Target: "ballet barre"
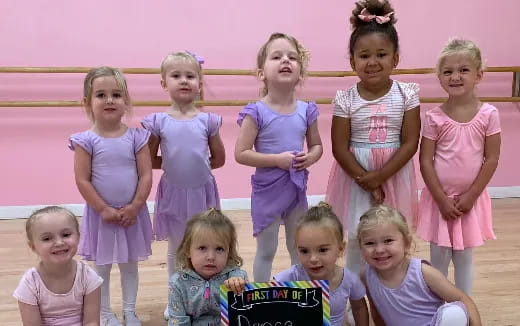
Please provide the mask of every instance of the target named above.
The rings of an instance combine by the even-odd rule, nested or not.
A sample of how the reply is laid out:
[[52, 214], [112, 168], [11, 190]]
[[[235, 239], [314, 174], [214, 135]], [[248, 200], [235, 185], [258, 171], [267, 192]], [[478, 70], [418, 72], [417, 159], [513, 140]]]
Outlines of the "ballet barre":
[[[484, 72], [513, 73], [512, 84], [512, 97], [480, 97], [480, 101], [487, 102], [517, 103], [520, 102], [520, 66], [510, 66], [508, 67], [487, 67]], [[0, 67], [0, 73], [41, 73], [48, 74], [71, 73], [87, 73], [92, 67]], [[0, 107], [78, 107], [82, 106], [82, 101], [0, 101]], [[204, 75], [223, 76], [256, 76], [256, 70], [226, 69], [203, 69]], [[196, 105], [205, 106], [243, 106], [249, 103], [256, 101], [256, 99], [248, 100], [213, 100], [195, 101]], [[307, 77], [349, 77], [356, 76], [355, 72], [349, 71], [308, 71]], [[430, 68], [416, 68], [412, 69], [394, 69], [393, 75], [410, 74], [434, 74], [436, 69]], [[126, 74], [159, 74], [161, 69], [155, 68], [120, 68]], [[171, 102], [163, 101], [145, 100], [147, 101], [133, 101], [132, 105], [136, 107], [154, 107], [169, 106]], [[420, 103], [441, 103], [445, 101], [446, 97], [420, 97]], [[332, 98], [316, 98], [314, 99], [303, 99], [309, 101], [313, 101], [319, 104], [331, 104]]]

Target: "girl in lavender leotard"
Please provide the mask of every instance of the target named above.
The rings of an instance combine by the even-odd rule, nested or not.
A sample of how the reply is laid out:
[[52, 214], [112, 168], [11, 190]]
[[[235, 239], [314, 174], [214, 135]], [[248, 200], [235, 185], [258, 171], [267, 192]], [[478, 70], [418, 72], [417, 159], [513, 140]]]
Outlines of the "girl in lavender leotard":
[[442, 274], [428, 263], [417, 258], [410, 257], [410, 250], [412, 243], [412, 236], [405, 219], [397, 210], [382, 205], [373, 207], [361, 216], [357, 231], [357, 236], [363, 257], [367, 263], [366, 268], [361, 274], [361, 280], [365, 283], [375, 325], [398, 326], [404, 325], [425, 326], [444, 326], [481, 325], [479, 313], [476, 306], [470, 297], [450, 283]]
[[[254, 235], [257, 239], [257, 250], [253, 266], [254, 280], [258, 282], [270, 280], [273, 259], [277, 249], [279, 225], [284, 222], [286, 232], [286, 244], [291, 257], [291, 264], [297, 264], [297, 254], [294, 243], [294, 232], [296, 219], [303, 215], [307, 208], [306, 187], [308, 173], [306, 169], [317, 161], [322, 156], [322, 146], [317, 124], [318, 109], [315, 103], [298, 101], [295, 96], [295, 88], [301, 82], [308, 64], [308, 53], [296, 39], [285, 34], [274, 33], [260, 49], [257, 59], [258, 76], [265, 86], [262, 90], [263, 98], [259, 101], [246, 105], [239, 114], [238, 123], [241, 127], [235, 150], [235, 159], [241, 164], [256, 167], [256, 171], [251, 180], [252, 185], [251, 208]], [[306, 139], [308, 151], [302, 150]]]
[[[190, 52], [179, 52], [166, 55], [161, 66], [161, 85], [171, 98], [171, 105], [166, 112], [150, 114], [142, 122], [143, 127], [151, 132], [150, 147], [153, 168], [164, 170], [156, 194], [153, 229], [157, 240], [168, 240], [167, 264], [168, 268], [168, 280], [175, 272], [176, 251], [182, 239], [189, 218], [212, 207], [219, 208], [220, 202], [215, 179], [211, 170], [224, 166], [225, 160], [225, 149], [219, 134], [222, 118], [215, 114], [200, 111], [193, 102], [199, 98], [202, 90], [202, 59]], [[165, 320], [169, 318], [168, 307], [164, 313]], [[160, 145], [161, 156], [156, 156]]]
[[369, 326], [369, 316], [365, 297], [366, 291], [358, 276], [347, 269], [337, 264], [338, 259], [344, 255], [345, 244], [342, 225], [338, 218], [327, 203], [321, 202], [317, 206], [310, 208], [306, 214], [298, 220], [296, 230], [296, 244], [300, 263], [275, 275], [274, 280], [282, 281], [328, 280], [330, 292], [330, 326], [345, 326], [345, 320], [347, 303], [350, 303], [353, 320], [349, 321], [348, 325]]
[[118, 263], [120, 272], [123, 300], [123, 316], [126, 325], [138, 326], [142, 324], [134, 313], [138, 286], [138, 261], [146, 259], [151, 253], [152, 229], [149, 215], [145, 202], [150, 192], [152, 181], [152, 174], [149, 150], [147, 143], [150, 133], [146, 130], [127, 127], [122, 121], [123, 116], [131, 109], [126, 80], [119, 70], [108, 67], [93, 68], [86, 76], [84, 84], [84, 102], [86, 111], [93, 124], [90, 130], [75, 134], [70, 137], [70, 148], [75, 151], [74, 168], [77, 187], [87, 203], [81, 225], [81, 238], [78, 252], [87, 260], [94, 261], [97, 273], [105, 280], [101, 287], [101, 325], [117, 326], [122, 325], [110, 308], [110, 272], [113, 264]]

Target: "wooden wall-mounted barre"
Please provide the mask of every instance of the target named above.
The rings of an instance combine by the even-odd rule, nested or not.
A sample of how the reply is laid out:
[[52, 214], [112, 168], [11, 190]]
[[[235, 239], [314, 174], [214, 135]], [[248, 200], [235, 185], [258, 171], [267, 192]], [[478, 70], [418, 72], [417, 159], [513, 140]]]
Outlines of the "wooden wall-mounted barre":
[[[0, 101], [0, 107], [77, 107], [82, 106], [81, 101]], [[253, 99], [249, 100], [220, 100], [198, 101], [194, 102], [198, 105], [205, 106], [243, 106], [249, 103], [257, 101], [257, 99]], [[520, 97], [480, 97], [480, 101], [494, 103], [500, 102], [503, 103], [516, 103], [520, 102]], [[131, 104], [136, 107], [159, 107], [172, 105], [167, 101], [135, 101]], [[439, 97], [424, 97], [419, 99], [421, 103], [443, 103], [447, 98]], [[331, 98], [322, 98], [318, 99], [302, 99], [308, 101], [313, 101], [319, 104], [331, 104], [333, 99]]]
[[[0, 73], [86, 73], [93, 67], [0, 67]], [[256, 75], [255, 70], [227, 69], [203, 69], [203, 73], [206, 75]], [[306, 74], [310, 77], [339, 77], [356, 76], [355, 72], [349, 71], [310, 71]], [[126, 74], [160, 74], [160, 68], [119, 68]], [[414, 68], [412, 69], [395, 69], [393, 74], [431, 74], [435, 72], [435, 69], [431, 68]], [[520, 66], [512, 66], [508, 67], [488, 67], [484, 70], [487, 72], [520, 72]]]
[[[512, 66], [510, 67], [487, 67], [485, 72], [513, 73], [512, 88], [512, 97], [480, 97], [483, 102], [520, 102], [520, 66]], [[92, 67], [0, 67], [0, 73], [44, 73], [48, 74], [63, 73], [87, 73]], [[0, 107], [75, 107], [82, 106], [81, 101], [0, 101]], [[255, 70], [223, 69], [203, 69], [204, 75], [237, 76], [256, 76]], [[203, 106], [243, 106], [256, 100], [209, 100], [207, 101], [200, 101], [196, 103]], [[306, 74], [310, 77], [347, 77], [357, 75], [351, 71], [311, 71]], [[393, 74], [430, 74], [435, 73], [435, 69], [431, 68], [416, 68], [414, 69], [395, 69]], [[121, 68], [125, 74], [159, 74], [161, 69], [155, 68]], [[151, 101], [134, 101], [133, 105], [137, 107], [147, 107], [168, 106], [171, 104], [166, 101]], [[421, 103], [441, 103], [447, 99], [443, 97], [424, 97], [420, 99]], [[318, 104], [330, 104], [333, 98], [306, 99], [314, 102]]]

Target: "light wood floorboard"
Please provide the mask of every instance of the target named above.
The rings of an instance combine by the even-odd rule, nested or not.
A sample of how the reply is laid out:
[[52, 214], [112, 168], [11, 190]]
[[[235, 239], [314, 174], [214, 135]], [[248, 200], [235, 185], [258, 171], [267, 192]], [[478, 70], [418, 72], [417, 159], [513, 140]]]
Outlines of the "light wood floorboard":
[[[475, 277], [473, 297], [479, 308], [485, 325], [494, 326], [520, 325], [520, 199], [493, 199], [495, 229], [497, 240], [489, 241], [482, 247], [475, 250]], [[21, 325], [17, 303], [12, 294], [23, 272], [37, 263], [37, 257], [28, 249], [24, 232], [24, 220], [0, 220], [0, 325], [5, 326]], [[165, 259], [167, 242], [154, 242], [153, 253], [149, 260], [140, 264], [140, 283], [137, 307], [137, 311], [145, 326], [166, 326], [162, 313], [167, 302], [167, 281]], [[244, 267], [252, 278], [252, 264], [257, 243], [252, 236], [252, 228], [248, 211], [227, 211], [226, 214], [236, 223], [240, 244], [239, 251], [245, 262]], [[278, 253], [273, 264], [273, 274], [289, 267], [289, 259], [285, 247], [285, 239], [281, 228]], [[111, 291], [114, 312], [121, 312], [121, 295], [118, 268], [113, 268]], [[429, 251], [427, 243], [417, 239], [416, 256], [429, 259]], [[453, 273], [450, 268], [450, 280]]]

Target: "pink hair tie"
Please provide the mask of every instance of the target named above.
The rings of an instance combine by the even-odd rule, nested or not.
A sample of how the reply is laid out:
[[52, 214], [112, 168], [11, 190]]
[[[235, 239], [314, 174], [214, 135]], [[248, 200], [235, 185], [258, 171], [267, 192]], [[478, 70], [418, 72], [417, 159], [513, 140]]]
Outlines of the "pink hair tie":
[[394, 12], [390, 12], [386, 14], [383, 16], [379, 16], [371, 14], [365, 7], [358, 16], [358, 18], [365, 22], [369, 22], [375, 19], [378, 24], [384, 24], [389, 22]]

